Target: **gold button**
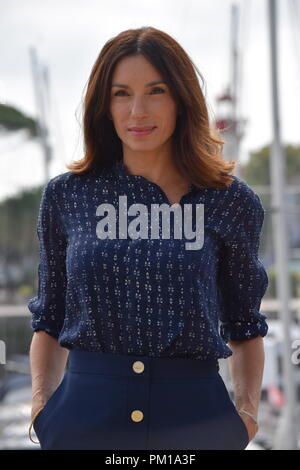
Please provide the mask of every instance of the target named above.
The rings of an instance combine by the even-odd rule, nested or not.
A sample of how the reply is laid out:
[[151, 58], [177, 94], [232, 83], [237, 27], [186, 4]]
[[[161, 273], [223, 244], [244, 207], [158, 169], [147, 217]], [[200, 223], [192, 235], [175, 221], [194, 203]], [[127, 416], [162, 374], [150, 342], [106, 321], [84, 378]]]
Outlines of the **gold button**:
[[133, 367], [134, 372], [138, 373], [142, 373], [144, 370], [144, 363], [140, 361], [136, 361], [134, 362], [132, 367]]
[[131, 414], [131, 419], [136, 422], [138, 422], [142, 420], [143, 418], [143, 412], [139, 410], [134, 410]]

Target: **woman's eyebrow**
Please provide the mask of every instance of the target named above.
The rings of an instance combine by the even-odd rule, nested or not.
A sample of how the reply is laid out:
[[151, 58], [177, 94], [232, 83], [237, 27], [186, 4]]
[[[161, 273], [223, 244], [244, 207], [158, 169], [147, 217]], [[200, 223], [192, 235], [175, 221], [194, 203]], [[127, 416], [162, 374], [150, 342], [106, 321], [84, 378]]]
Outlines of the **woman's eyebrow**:
[[[164, 81], [153, 81], [151, 82], [146, 85], [147, 87], [152, 86], [159, 84], [166, 84], [166, 82]], [[124, 84], [116, 83], [115, 83], [111, 85], [113, 86], [111, 87], [118, 87], [125, 88], [129, 88], [129, 86]]]

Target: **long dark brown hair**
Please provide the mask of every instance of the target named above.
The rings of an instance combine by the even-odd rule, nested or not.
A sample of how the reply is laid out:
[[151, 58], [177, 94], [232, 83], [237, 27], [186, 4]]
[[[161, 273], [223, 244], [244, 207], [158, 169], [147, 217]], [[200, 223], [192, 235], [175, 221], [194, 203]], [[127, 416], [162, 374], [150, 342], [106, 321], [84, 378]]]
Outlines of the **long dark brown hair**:
[[234, 180], [229, 174], [236, 165], [235, 161], [226, 161], [222, 155], [224, 142], [220, 137], [218, 130], [210, 125], [207, 107], [196, 72], [205, 84], [203, 77], [191, 59], [178, 42], [165, 32], [152, 27], [143, 27], [136, 29], [130, 29], [122, 32], [105, 43], [93, 67], [87, 83], [87, 88], [83, 105], [83, 121], [84, 157], [66, 166], [71, 172], [79, 174], [84, 173], [94, 168], [101, 169], [109, 169], [116, 163], [123, 159], [122, 143], [115, 130], [113, 122], [109, 117], [112, 76], [115, 66], [124, 57], [140, 54], [144, 56], [160, 73], [167, 84], [181, 112], [178, 116], [174, 133], [172, 137], [174, 150], [174, 162], [181, 174], [198, 187], [207, 187], [224, 188]]

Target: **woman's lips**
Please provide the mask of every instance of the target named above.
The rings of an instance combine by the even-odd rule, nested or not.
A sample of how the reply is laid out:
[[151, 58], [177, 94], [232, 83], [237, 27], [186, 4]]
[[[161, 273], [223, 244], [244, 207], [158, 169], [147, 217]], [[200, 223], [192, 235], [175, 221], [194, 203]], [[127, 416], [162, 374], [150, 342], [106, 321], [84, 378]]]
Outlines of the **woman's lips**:
[[157, 127], [153, 127], [153, 128], [145, 130], [129, 130], [129, 132], [131, 132], [133, 136], [137, 136], [139, 137], [151, 134], [156, 128]]

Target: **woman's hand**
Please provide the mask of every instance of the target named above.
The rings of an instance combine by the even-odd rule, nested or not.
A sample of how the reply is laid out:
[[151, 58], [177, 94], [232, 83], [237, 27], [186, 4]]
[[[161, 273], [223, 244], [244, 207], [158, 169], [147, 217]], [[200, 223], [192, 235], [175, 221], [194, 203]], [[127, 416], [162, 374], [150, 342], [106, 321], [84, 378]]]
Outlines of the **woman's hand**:
[[45, 390], [39, 389], [35, 391], [36, 392], [32, 395], [31, 412], [31, 421], [35, 416], [35, 415], [40, 409], [44, 407], [49, 398], [49, 392], [46, 393]]
[[237, 410], [244, 423], [246, 427], [248, 432], [249, 442], [254, 438], [258, 431], [259, 427], [252, 419], [251, 417], [244, 413], [240, 412]]
[[33, 425], [34, 427], [34, 423], [36, 418], [45, 406], [45, 400], [43, 400], [39, 398], [34, 398], [36, 399], [32, 400], [31, 416], [31, 420], [28, 432], [29, 432], [29, 438], [33, 443], [38, 444], [39, 444], [39, 441], [36, 441], [32, 439], [32, 434], [31, 436], [32, 430]]
[[45, 406], [46, 400], [34, 400], [33, 402], [32, 400], [31, 415], [31, 419], [32, 421], [35, 416], [35, 415], [39, 410]]
[[66, 348], [61, 347], [56, 338], [53, 337], [46, 332], [41, 330], [34, 333], [30, 348], [30, 365], [32, 381], [32, 404], [31, 417], [33, 417], [38, 410], [45, 405], [48, 400], [59, 384], [64, 373], [69, 352]]

